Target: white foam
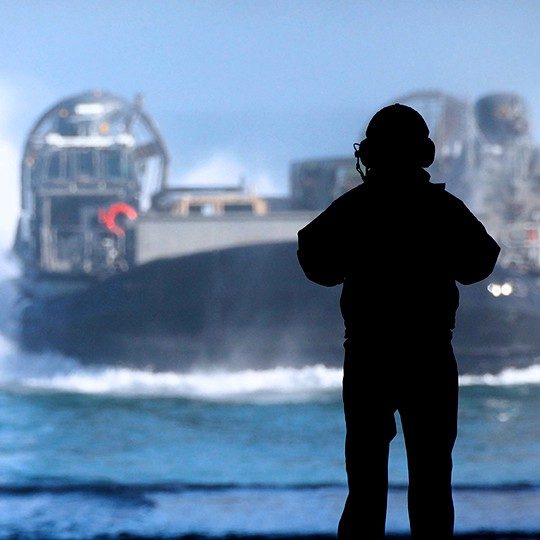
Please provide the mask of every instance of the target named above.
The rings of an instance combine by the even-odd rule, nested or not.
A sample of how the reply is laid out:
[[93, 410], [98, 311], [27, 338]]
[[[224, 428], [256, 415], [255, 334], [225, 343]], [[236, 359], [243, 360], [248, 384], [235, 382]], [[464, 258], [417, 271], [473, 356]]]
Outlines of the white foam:
[[460, 376], [460, 386], [466, 386], [478, 385], [497, 386], [528, 385], [535, 384], [540, 384], [540, 364], [536, 364], [525, 368], [507, 368], [497, 374], [469, 375], [464, 375]]
[[[319, 365], [299, 367], [278, 367], [266, 370], [218, 371], [196, 371], [188, 373], [166, 372], [155, 372], [111, 366], [99, 367], [82, 366], [75, 360], [55, 354], [23, 354], [9, 341], [0, 338], [0, 386], [5, 389], [24, 391], [67, 392], [72, 393], [134, 397], [170, 397], [227, 402], [251, 402], [256, 403], [314, 401], [337, 397], [341, 390], [342, 370]], [[540, 364], [522, 369], [507, 369], [496, 375], [464, 375], [460, 377], [460, 386], [484, 385], [495, 386], [540, 384]]]
[[197, 372], [187, 373], [165, 372], [154, 372], [117, 367], [94, 368], [77, 366], [67, 359], [56, 358], [57, 373], [19, 373], [20, 377], [5, 377], [6, 373], [0, 374], [0, 384], [30, 390], [72, 392], [86, 394], [161, 397], [173, 397], [219, 401], [280, 402], [312, 400], [340, 392], [342, 370], [318, 365], [299, 368], [279, 367], [267, 370], [247, 370], [235, 372]]

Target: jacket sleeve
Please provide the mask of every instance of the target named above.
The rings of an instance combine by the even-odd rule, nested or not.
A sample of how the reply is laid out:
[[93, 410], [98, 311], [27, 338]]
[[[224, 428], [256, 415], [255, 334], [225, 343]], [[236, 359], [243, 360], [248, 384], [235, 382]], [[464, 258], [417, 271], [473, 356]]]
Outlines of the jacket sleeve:
[[343, 224], [344, 219], [335, 201], [306, 226], [298, 232], [298, 249], [297, 253], [299, 262], [307, 278], [318, 284], [329, 287], [343, 283], [345, 274], [344, 252], [343, 248], [344, 242], [343, 236], [345, 232]]
[[457, 223], [454, 236], [454, 276], [457, 281], [465, 285], [472, 284], [487, 278], [493, 270], [500, 252], [500, 248], [496, 241], [490, 236], [483, 225], [472, 213], [463, 202], [456, 199], [457, 205]]

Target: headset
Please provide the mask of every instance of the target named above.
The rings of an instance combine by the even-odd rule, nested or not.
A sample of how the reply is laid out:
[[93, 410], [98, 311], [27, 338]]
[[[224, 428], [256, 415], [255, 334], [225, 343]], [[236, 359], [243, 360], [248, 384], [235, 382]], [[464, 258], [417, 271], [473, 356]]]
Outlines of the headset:
[[[361, 159], [361, 154], [360, 150], [361, 146], [361, 143], [353, 143], [354, 152], [354, 156], [356, 159], [356, 165], [355, 167], [360, 176], [365, 183], [367, 171], [367, 165], [366, 168], [366, 172], [364, 173], [361, 168], [360, 163]], [[365, 140], [361, 142], [364, 142], [368, 139], [363, 139]]]
[[[359, 143], [353, 144], [356, 169], [364, 181], [369, 170], [390, 154], [398, 152], [402, 156], [406, 155], [408, 160], [415, 165], [422, 168], [428, 167], [433, 163], [435, 156], [435, 144], [429, 136], [429, 130], [424, 120], [418, 112], [411, 108], [400, 104], [396, 104], [384, 108], [374, 115], [366, 130], [366, 137]], [[405, 121], [410, 124], [411, 136], [406, 139], [399, 139], [392, 142], [385, 135], [385, 129], [389, 131], [393, 128], [392, 122], [402, 122], [403, 126]], [[364, 173], [360, 166], [360, 161], [366, 169]]]

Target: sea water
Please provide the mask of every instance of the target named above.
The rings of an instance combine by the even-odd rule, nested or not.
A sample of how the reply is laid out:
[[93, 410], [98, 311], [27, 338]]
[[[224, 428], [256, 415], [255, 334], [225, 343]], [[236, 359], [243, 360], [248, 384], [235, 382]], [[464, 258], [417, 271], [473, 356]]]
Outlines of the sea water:
[[[343, 451], [344, 427], [341, 399], [341, 370], [322, 366], [236, 371], [148, 372], [114, 366], [91, 367], [54, 353], [36, 354], [23, 353], [9, 336], [10, 308], [0, 314], [4, 336], [0, 336], [0, 538], [58, 539], [112, 537], [128, 534], [152, 537], [168, 537], [194, 533], [215, 535], [236, 534], [334, 534], [346, 494]], [[540, 360], [527, 369], [508, 369], [496, 375], [461, 376], [459, 434], [454, 453], [454, 489], [457, 531], [540, 531]], [[406, 507], [406, 462], [401, 432], [391, 445], [388, 531], [408, 531]], [[9, 300], [11, 290], [5, 282], [0, 291]]]

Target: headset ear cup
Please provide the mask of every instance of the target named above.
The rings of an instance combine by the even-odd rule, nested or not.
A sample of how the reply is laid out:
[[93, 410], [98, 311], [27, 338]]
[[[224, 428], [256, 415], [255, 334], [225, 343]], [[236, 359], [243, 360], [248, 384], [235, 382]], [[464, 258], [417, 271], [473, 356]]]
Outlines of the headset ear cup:
[[358, 152], [358, 156], [360, 159], [362, 163], [366, 168], [369, 168], [373, 165], [370, 163], [369, 148], [369, 143], [367, 139], [367, 137], [360, 142]]
[[419, 164], [422, 168], [426, 168], [430, 166], [434, 162], [435, 156], [435, 147], [434, 143], [431, 138], [427, 138], [422, 144], [419, 154]]
[[[423, 168], [427, 168], [433, 163], [435, 156], [435, 147], [434, 142], [429, 138], [425, 138], [419, 145], [415, 145], [410, 148], [411, 155], [417, 155], [417, 161], [415, 160], [418, 165]], [[370, 168], [374, 166], [374, 162], [377, 158], [373, 151], [378, 148], [372, 149], [368, 139], [366, 138], [359, 143], [358, 149], [355, 153], [355, 157], [359, 157], [362, 163], [366, 168]]]

